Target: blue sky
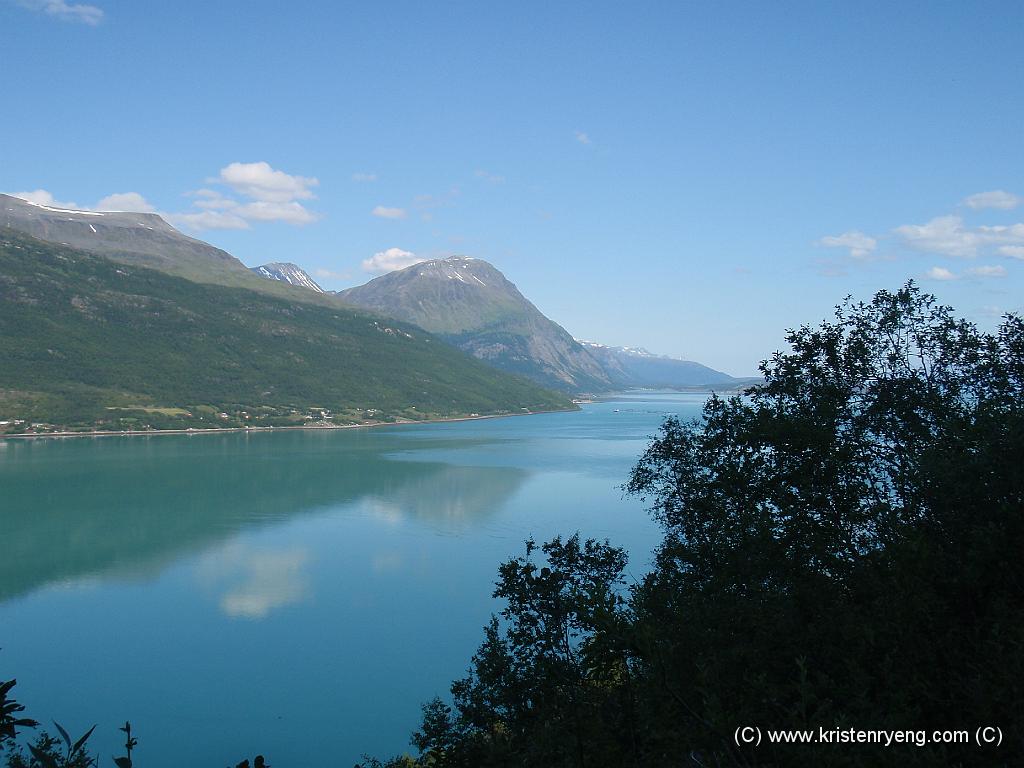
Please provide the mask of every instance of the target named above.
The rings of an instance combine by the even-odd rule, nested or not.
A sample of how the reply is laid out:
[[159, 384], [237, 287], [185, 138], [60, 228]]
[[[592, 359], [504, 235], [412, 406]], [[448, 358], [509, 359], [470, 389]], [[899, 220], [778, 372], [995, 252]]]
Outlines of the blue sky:
[[822, 319], [847, 294], [863, 297], [913, 278], [986, 328], [1024, 304], [1024, 9], [1020, 2], [944, 3], [550, 3], [129, 2], [125, 0], [1, 0], [0, 190], [78, 206], [157, 210], [188, 233], [225, 248], [246, 262], [295, 261], [329, 289], [363, 283], [378, 269], [408, 260], [462, 254], [491, 260], [543, 311], [578, 337], [695, 359], [736, 375], [753, 374], [758, 361], [783, 346], [784, 328]]

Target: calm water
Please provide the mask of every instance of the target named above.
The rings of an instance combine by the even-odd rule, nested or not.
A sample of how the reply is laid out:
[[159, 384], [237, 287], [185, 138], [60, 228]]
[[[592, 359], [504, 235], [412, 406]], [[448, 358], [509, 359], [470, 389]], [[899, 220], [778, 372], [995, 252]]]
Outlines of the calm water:
[[451, 680], [462, 675], [496, 604], [490, 597], [498, 563], [522, 552], [522, 540], [579, 532], [627, 547], [635, 576], [645, 571], [659, 532], [637, 500], [624, 498], [619, 486], [666, 414], [698, 415], [703, 395], [630, 394], [571, 413], [482, 421], [362, 430], [0, 442], [0, 679], [17, 676], [16, 698], [41, 722], [54, 718], [77, 733], [99, 722], [92, 744], [106, 765], [119, 748], [118, 724], [130, 718], [140, 740], [137, 763], [152, 768], [228, 765], [262, 751], [275, 766], [352, 765], [363, 751], [381, 756], [405, 750], [422, 702], [446, 691]]

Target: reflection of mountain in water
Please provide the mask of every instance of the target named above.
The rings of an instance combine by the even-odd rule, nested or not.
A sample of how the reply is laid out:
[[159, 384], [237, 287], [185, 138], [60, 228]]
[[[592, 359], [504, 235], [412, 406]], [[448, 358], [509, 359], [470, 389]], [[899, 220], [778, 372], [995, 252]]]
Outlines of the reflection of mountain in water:
[[368, 499], [388, 514], [465, 525], [494, 511], [523, 483], [527, 473], [518, 468], [472, 468], [440, 463], [389, 460], [383, 455], [407, 446], [397, 434], [381, 430], [321, 433], [237, 434], [146, 438], [18, 442], [0, 442], [0, 519], [5, 533], [0, 539], [0, 601], [53, 582], [116, 572], [151, 572], [183, 555], [225, 540], [244, 528], [272, 523], [327, 507]]
[[520, 487], [526, 472], [517, 468], [493, 467], [475, 467], [439, 464], [421, 464], [413, 462], [389, 462], [389, 466], [407, 463], [422, 467], [433, 467], [435, 471], [417, 476], [400, 475], [400, 481], [378, 491], [368, 494], [381, 514], [441, 522], [461, 527], [493, 511]]

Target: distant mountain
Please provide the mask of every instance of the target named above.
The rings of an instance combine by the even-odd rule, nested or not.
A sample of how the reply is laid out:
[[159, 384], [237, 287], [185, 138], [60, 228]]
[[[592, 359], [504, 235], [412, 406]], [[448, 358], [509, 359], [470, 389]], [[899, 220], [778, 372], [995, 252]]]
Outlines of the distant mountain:
[[414, 324], [440, 336], [455, 346], [503, 370], [524, 375], [542, 384], [573, 392], [606, 391], [614, 386], [607, 374], [592, 356], [560, 326], [546, 317], [498, 270], [486, 261], [465, 257], [454, 257], [449, 259], [427, 261], [378, 277], [364, 285], [342, 291], [337, 294], [345, 302]]
[[[11, 431], [21, 421], [90, 428], [118, 428], [297, 424], [329, 415], [339, 423], [571, 408], [568, 397], [485, 365], [414, 326], [341, 306], [321, 306], [243, 289], [204, 284], [28, 237], [8, 227], [0, 227], [0, 423], [0, 430]], [[261, 283], [278, 285], [244, 270]], [[141, 228], [153, 219], [141, 218], [135, 224]], [[303, 295], [317, 296], [308, 290], [292, 288]]]
[[296, 286], [303, 287], [321, 294], [327, 293], [304, 270], [292, 263], [273, 262], [249, 269], [264, 278], [284, 282]]
[[747, 380], [742, 380], [695, 362], [653, 354], [642, 348], [612, 347], [588, 341], [579, 341], [581, 345], [598, 361], [615, 386], [623, 388], [662, 388], [714, 386], [729, 387], [739, 386]]
[[311, 297], [308, 291], [280, 281], [268, 281], [250, 271], [241, 261], [225, 251], [181, 233], [155, 213], [103, 212], [65, 209], [38, 204], [0, 193], [0, 233], [20, 232], [42, 240], [87, 251], [124, 263], [148, 267], [198, 282], [249, 288], [263, 293], [328, 304], [336, 304], [329, 296]]

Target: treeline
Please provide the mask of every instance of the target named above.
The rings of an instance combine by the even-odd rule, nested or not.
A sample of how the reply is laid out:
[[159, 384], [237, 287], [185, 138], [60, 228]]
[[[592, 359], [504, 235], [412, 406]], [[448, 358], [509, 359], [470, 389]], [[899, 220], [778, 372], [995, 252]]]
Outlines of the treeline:
[[[762, 364], [765, 384], [742, 397], [711, 398], [698, 425], [668, 419], [633, 471], [627, 489], [647, 500], [665, 533], [653, 568], [638, 585], [624, 581], [625, 552], [604, 542], [554, 539], [501, 566], [495, 594], [506, 606], [491, 622], [466, 677], [452, 684], [450, 705], [438, 699], [424, 706], [422, 726], [411, 738], [419, 756], [364, 760], [363, 768], [429, 768], [655, 766], [1009, 766], [1024, 762], [1024, 322], [1009, 316], [994, 335], [982, 332], [909, 284], [897, 293], [881, 292], [869, 304], [847, 302], [830, 323], [789, 332], [791, 350]], [[822, 731], [914, 730], [910, 744], [823, 743]], [[817, 743], [784, 746], [769, 743], [768, 729], [811, 730]], [[977, 744], [982, 726], [998, 730], [1000, 744]], [[968, 731], [971, 744], [943, 743], [949, 731]]]

